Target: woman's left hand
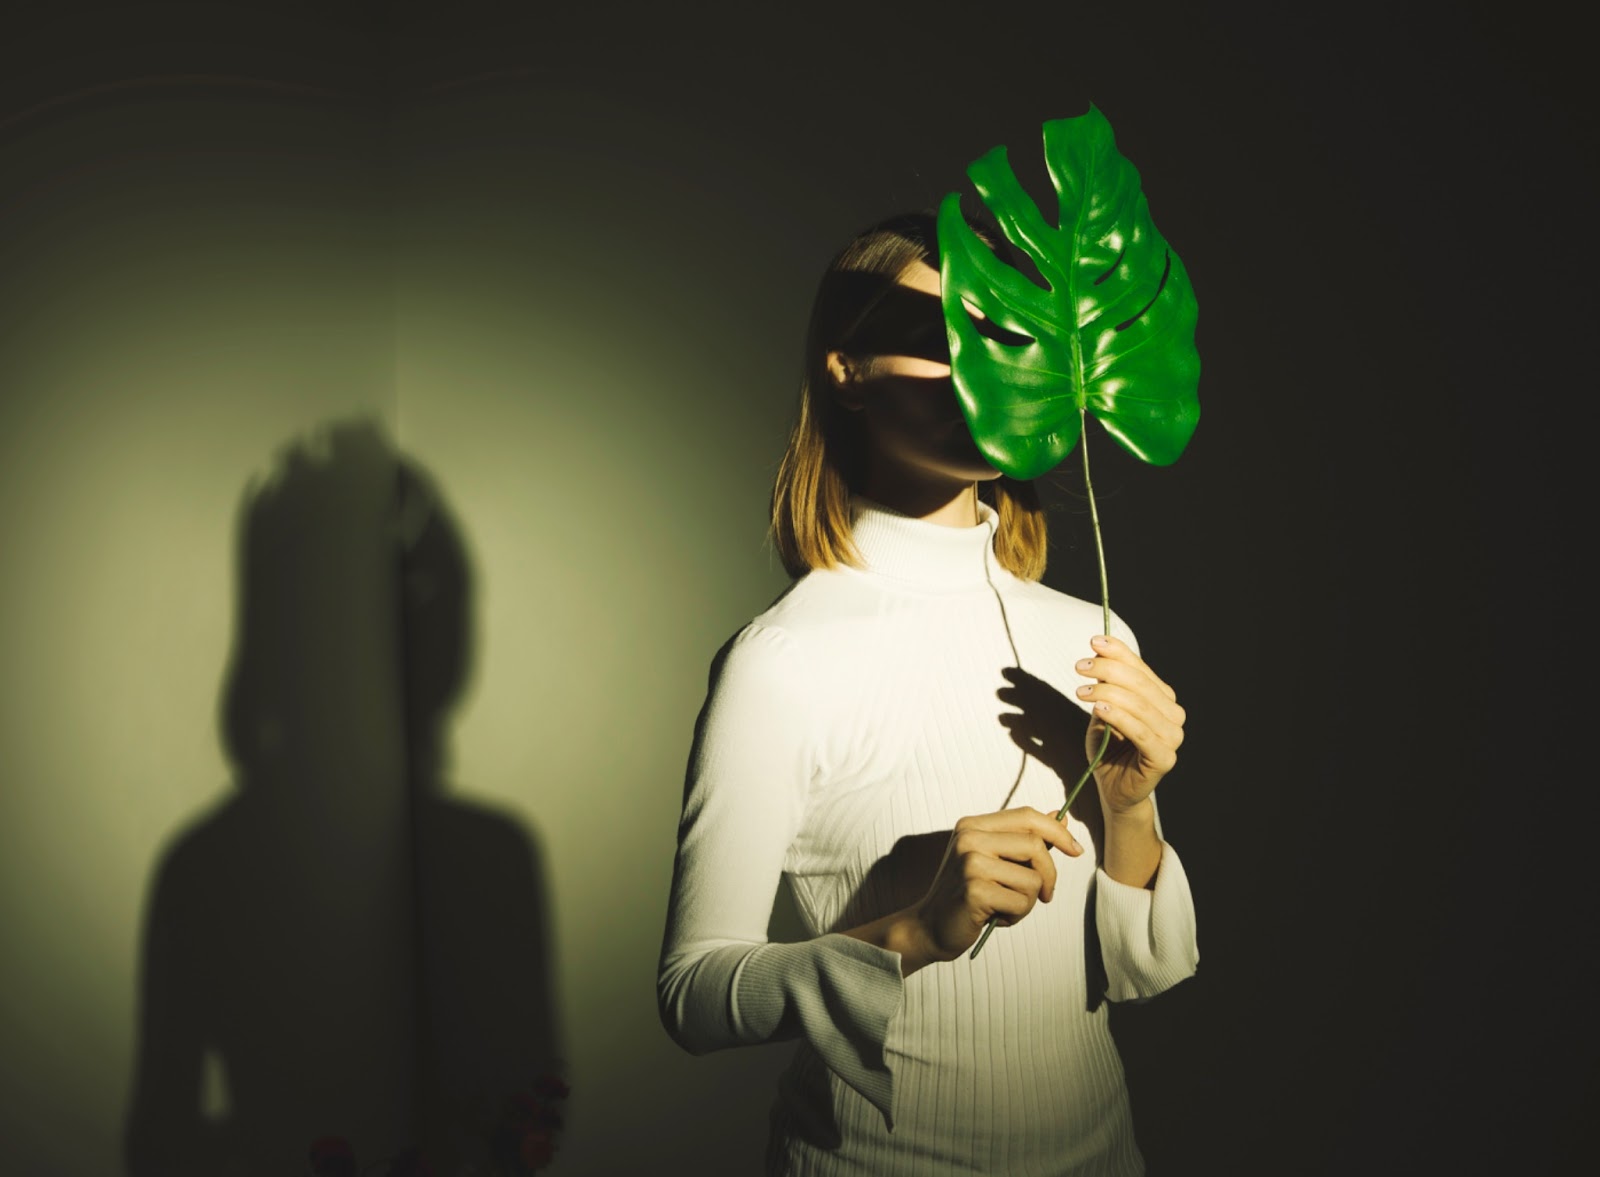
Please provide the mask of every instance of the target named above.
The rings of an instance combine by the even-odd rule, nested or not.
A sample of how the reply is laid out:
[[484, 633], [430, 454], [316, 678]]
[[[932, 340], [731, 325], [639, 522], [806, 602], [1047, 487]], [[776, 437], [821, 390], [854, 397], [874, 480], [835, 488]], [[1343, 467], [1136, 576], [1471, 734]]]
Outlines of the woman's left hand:
[[1094, 773], [1103, 806], [1109, 814], [1128, 812], [1147, 800], [1161, 779], [1174, 767], [1183, 738], [1184, 710], [1177, 702], [1175, 692], [1125, 643], [1114, 637], [1098, 636], [1092, 639], [1093, 655], [1076, 663], [1077, 673], [1097, 681], [1078, 688], [1077, 697], [1094, 707], [1086, 738], [1086, 755], [1091, 759], [1098, 750], [1106, 727], [1112, 728], [1110, 742]]

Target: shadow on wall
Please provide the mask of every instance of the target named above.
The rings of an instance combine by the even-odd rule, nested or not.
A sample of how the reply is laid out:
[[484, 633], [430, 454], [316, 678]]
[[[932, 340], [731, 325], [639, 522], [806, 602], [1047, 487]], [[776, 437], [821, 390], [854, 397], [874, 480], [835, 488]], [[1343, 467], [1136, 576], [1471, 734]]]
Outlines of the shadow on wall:
[[222, 738], [234, 768], [233, 792], [176, 837], [160, 862], [145, 908], [136, 1068], [124, 1143], [127, 1173], [266, 1176], [305, 1171], [310, 1143], [329, 1134], [348, 1140], [362, 1167], [420, 1145], [441, 1177], [474, 1163], [486, 1166], [508, 1097], [559, 1071], [561, 1051], [552, 1003], [543, 875], [536, 844], [512, 817], [446, 797], [449, 725], [472, 669], [472, 576], [460, 531], [432, 482], [369, 422], [336, 423], [284, 448], [272, 476], [247, 488], [240, 516], [235, 640], [220, 707]]

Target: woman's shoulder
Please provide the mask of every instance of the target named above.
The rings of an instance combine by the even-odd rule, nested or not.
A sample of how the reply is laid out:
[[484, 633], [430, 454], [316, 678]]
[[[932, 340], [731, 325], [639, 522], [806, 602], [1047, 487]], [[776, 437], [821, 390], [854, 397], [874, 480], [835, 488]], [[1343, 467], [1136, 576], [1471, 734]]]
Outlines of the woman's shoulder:
[[837, 646], [859, 644], [874, 614], [869, 598], [845, 569], [815, 570], [797, 579], [762, 611], [735, 631], [718, 650], [712, 659], [711, 678], [713, 683], [732, 674], [743, 679], [792, 679], [810, 676], [837, 662]]
[[878, 611], [878, 596], [866, 577], [855, 570], [843, 566], [829, 569], [815, 569], [798, 578], [763, 611], [753, 619], [750, 625], [769, 630], [778, 630], [799, 639], [849, 628], [876, 615]]
[[[1065, 634], [1082, 634], [1086, 642], [1088, 636], [1105, 632], [1105, 610], [1100, 602], [1087, 600], [1054, 588], [1039, 581], [1028, 581], [1013, 577], [1010, 595], [1023, 608], [1046, 622], [1052, 630]], [[1131, 627], [1124, 618], [1112, 610], [1110, 632], [1137, 649], [1137, 641]], [[1075, 647], [1082, 643], [1074, 639]]]

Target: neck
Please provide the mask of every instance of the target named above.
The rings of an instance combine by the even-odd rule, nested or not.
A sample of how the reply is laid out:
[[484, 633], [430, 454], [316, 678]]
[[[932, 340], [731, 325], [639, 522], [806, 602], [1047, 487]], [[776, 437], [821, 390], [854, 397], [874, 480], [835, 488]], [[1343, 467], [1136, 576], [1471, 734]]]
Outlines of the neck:
[[927, 522], [950, 527], [975, 527], [980, 522], [976, 482], [958, 483], [898, 479], [887, 485], [880, 484], [880, 480], [869, 478], [863, 492], [866, 497], [901, 514]]
[[994, 512], [979, 500], [976, 504], [981, 522], [976, 526], [945, 526], [926, 519], [909, 516], [887, 504], [876, 502], [862, 493], [852, 500], [852, 538], [865, 571], [929, 592], [971, 592], [991, 585], [994, 532], [998, 523]]

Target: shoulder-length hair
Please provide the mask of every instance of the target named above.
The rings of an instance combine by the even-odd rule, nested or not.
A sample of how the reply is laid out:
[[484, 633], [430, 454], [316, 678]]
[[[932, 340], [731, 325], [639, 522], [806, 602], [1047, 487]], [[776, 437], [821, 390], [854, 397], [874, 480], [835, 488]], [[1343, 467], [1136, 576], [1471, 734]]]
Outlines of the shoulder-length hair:
[[[831, 350], [849, 353], [849, 338], [888, 287], [919, 262], [938, 269], [937, 222], [931, 210], [888, 217], [857, 234], [829, 263], [814, 298], [807, 335], [798, 413], [777, 473], [771, 501], [770, 536], [788, 574], [798, 578], [811, 569], [863, 564], [851, 538], [851, 495], [860, 491], [865, 477], [865, 449], [859, 415], [846, 411], [834, 397], [826, 359]], [[1003, 477], [979, 483], [979, 496], [998, 513], [995, 553], [1002, 566], [1021, 578], [1038, 581], [1045, 568], [1047, 549], [1046, 519], [1032, 482]], [[994, 235], [975, 225], [975, 229], [993, 247]]]

